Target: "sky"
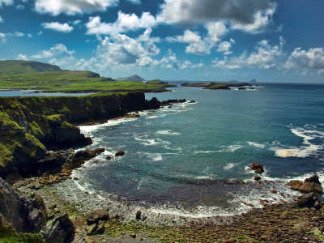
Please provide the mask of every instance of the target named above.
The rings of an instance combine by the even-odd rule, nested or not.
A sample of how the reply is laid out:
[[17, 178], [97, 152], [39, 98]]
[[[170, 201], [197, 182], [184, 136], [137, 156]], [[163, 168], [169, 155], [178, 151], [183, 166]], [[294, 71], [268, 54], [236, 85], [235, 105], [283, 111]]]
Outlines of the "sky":
[[0, 60], [12, 59], [33, 60], [55, 64], [65, 69], [84, 70], [91, 70], [111, 78], [126, 77], [136, 73], [147, 79], [179, 80], [186, 81], [226, 81], [230, 80], [247, 81], [254, 79], [261, 82], [303, 82], [308, 83], [319, 82], [324, 83], [324, 0], [168, 0], [0, 0]]

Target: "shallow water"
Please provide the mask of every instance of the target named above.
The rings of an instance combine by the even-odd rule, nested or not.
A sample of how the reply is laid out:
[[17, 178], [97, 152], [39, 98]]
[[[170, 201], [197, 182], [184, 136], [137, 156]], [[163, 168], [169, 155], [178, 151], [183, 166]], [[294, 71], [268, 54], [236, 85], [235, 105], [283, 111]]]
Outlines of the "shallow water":
[[[113, 196], [130, 204], [144, 206], [157, 213], [185, 215], [189, 214], [193, 217], [233, 213], [245, 210], [252, 206], [260, 208], [262, 199], [272, 202], [288, 200], [288, 194], [295, 195], [284, 186], [284, 182], [292, 178], [304, 178], [313, 173], [318, 172], [323, 182], [324, 159], [324, 86], [316, 85], [264, 85], [256, 91], [225, 91], [205, 90], [197, 88], [175, 88], [172, 93], [148, 94], [147, 99], [156, 96], [161, 100], [178, 98], [195, 99], [197, 104], [181, 104], [155, 111], [143, 112], [138, 119], [120, 119], [97, 126], [89, 126], [81, 127], [83, 132], [93, 137], [95, 142], [94, 147], [102, 146], [107, 148], [107, 152], [74, 173], [79, 180], [75, 182], [80, 188], [100, 193], [105, 197]], [[251, 162], [261, 162], [266, 168], [264, 179], [271, 180], [260, 185], [250, 182], [246, 184], [225, 182], [222, 180], [237, 180], [253, 181], [254, 174], [246, 168]], [[126, 156], [108, 162], [104, 157], [119, 150], [126, 150]], [[283, 194], [269, 193], [273, 189]]]

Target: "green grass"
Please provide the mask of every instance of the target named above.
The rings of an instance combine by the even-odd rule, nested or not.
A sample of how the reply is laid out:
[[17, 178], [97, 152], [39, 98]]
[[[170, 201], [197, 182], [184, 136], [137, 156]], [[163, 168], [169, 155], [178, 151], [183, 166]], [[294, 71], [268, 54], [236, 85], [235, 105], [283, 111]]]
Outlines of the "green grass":
[[108, 79], [100, 77], [96, 77], [93, 72], [85, 71], [57, 71], [55, 72], [38, 72], [19, 74], [0, 74], [0, 89], [15, 89], [26, 90], [30, 89], [54, 92], [86, 92], [109, 91], [163, 91], [167, 84], [156, 82], [145, 83], [141, 82], [121, 81], [112, 81]]

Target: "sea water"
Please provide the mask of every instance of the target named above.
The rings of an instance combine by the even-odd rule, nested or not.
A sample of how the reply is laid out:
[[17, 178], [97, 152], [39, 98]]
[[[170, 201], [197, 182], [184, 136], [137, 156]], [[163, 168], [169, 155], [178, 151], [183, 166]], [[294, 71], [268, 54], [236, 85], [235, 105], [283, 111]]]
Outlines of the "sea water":
[[[93, 147], [106, 147], [106, 152], [74, 172], [73, 176], [79, 180], [70, 181], [68, 193], [76, 193], [79, 189], [88, 190], [101, 199], [121, 202], [138, 207], [144, 207], [152, 213], [170, 215], [188, 216], [195, 218], [239, 213], [254, 207], [262, 207], [262, 202], [273, 203], [286, 201], [299, 194], [288, 190], [285, 184], [291, 179], [303, 179], [315, 173], [319, 175], [323, 183], [324, 167], [324, 85], [264, 84], [255, 91], [228, 91], [178, 87], [168, 93], [154, 94], [147, 94], [147, 99], [155, 97], [161, 100], [183, 98], [196, 101], [196, 103], [177, 104], [171, 107], [165, 107], [159, 110], [142, 112], [139, 118], [112, 120], [102, 125], [81, 127], [81, 131], [94, 139]], [[254, 182], [254, 172], [247, 167], [255, 161], [264, 165], [266, 172], [262, 176], [263, 184]], [[107, 161], [107, 155], [113, 155], [120, 150], [124, 150], [127, 155]]]

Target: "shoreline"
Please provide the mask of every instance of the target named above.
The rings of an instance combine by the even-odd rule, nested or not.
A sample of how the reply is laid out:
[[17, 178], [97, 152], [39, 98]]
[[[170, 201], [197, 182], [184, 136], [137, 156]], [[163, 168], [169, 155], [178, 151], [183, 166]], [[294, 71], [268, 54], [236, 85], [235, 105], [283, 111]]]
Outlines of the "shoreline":
[[[72, 164], [71, 168], [68, 167], [58, 179], [49, 176], [41, 183], [34, 177], [18, 182], [14, 186], [17, 190], [24, 194], [39, 194], [43, 199], [50, 218], [59, 213], [66, 212], [71, 220], [75, 228], [74, 242], [80, 242], [87, 239], [97, 242], [104, 242], [108, 239], [140, 240], [144, 238], [149, 241], [204, 241], [222, 240], [226, 241], [231, 239], [238, 240], [242, 238], [246, 240], [259, 240], [264, 241], [275, 238], [274, 232], [282, 227], [282, 217], [292, 217], [293, 222], [289, 226], [289, 230], [293, 234], [288, 234], [288, 238], [292, 240], [311, 240], [315, 242], [320, 242], [322, 235], [317, 232], [321, 231], [323, 208], [319, 210], [304, 208], [296, 208], [294, 204], [265, 205], [263, 209], [254, 209], [246, 213], [229, 218], [224, 219], [219, 217], [206, 218], [195, 221], [182, 217], [185, 224], [180, 224], [176, 219], [170, 221], [171, 225], [156, 225], [150, 222], [144, 212], [139, 209], [133, 209], [131, 218], [125, 220], [125, 216], [117, 212], [111, 211], [109, 207], [105, 208], [99, 206], [96, 210], [103, 210], [109, 214], [108, 220], [100, 220], [92, 227], [103, 227], [103, 232], [91, 229], [92, 225], [88, 225], [87, 219], [94, 209], [91, 205], [89, 211], [83, 211], [78, 203], [74, 203], [63, 198], [54, 187], [60, 187], [60, 183], [65, 183], [70, 177], [73, 171], [89, 161], [86, 159], [81, 163]], [[259, 229], [251, 230], [253, 224], [258, 223], [261, 219], [265, 222], [265, 226]], [[93, 194], [84, 192], [85, 196], [91, 201]], [[269, 234], [261, 235], [265, 231], [272, 231]], [[79, 150], [84, 152], [85, 147]], [[308, 227], [305, 226], [305, 221], [307, 221]], [[304, 221], [299, 221], [301, 217]]]

